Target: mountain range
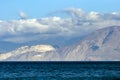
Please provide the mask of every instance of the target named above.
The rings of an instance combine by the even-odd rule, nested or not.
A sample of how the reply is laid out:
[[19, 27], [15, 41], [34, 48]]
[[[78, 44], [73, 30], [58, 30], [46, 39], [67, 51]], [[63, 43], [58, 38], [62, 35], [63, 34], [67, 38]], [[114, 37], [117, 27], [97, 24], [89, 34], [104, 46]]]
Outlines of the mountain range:
[[[120, 61], [120, 26], [109, 26], [111, 27], [102, 28], [104, 29], [99, 29], [89, 34], [82, 38], [77, 38], [71, 39], [71, 41], [69, 42], [70, 39], [66, 40], [67, 42], [68, 40], [69, 45], [66, 46], [58, 47], [54, 45], [42, 44], [44, 45], [39, 44], [35, 45], [31, 45], [23, 46], [14, 50], [6, 52], [0, 54], [0, 61]], [[57, 38], [56, 40], [58, 40]], [[69, 43], [71, 42], [71, 44]], [[60, 44], [61, 46], [61, 43]]]

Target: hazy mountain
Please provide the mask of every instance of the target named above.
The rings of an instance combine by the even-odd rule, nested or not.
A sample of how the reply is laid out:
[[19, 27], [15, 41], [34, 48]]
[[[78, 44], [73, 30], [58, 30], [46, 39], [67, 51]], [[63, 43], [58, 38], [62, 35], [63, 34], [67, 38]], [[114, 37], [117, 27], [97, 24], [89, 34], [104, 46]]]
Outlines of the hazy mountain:
[[[10, 52], [2, 54], [0, 54], [0, 60], [13, 60], [18, 61], [22, 60], [27, 61], [35, 60], [46, 61], [55, 61], [59, 60], [75, 61], [120, 61], [120, 26], [111, 26], [113, 27], [109, 27], [101, 29], [100, 29], [88, 35], [81, 40], [82, 39], [78, 40], [80, 41], [76, 40], [77, 42], [74, 42], [74, 44], [64, 47], [60, 48], [56, 48], [50, 45], [44, 45], [26, 46], [22, 47]], [[74, 41], [75, 41], [75, 40], [71, 40]]]
[[1, 54], [0, 55], [0, 60], [5, 60], [8, 61], [6, 60], [11, 61], [35, 61], [33, 60], [47, 61], [56, 60], [54, 61], [59, 60], [60, 60], [58, 53], [56, 53], [56, 49], [53, 47], [49, 45], [38, 45], [34, 46], [29, 46], [31, 47], [27, 46], [21, 47], [13, 51], [7, 53]]
[[52, 37], [42, 38], [40, 37], [39, 39], [39, 35], [37, 40], [34, 40], [21, 43], [17, 42], [16, 43], [12, 42], [4, 41], [0, 41], [0, 53], [5, 53], [16, 49], [20, 47], [26, 46], [27, 44], [27, 46], [40, 45], [45, 44], [55, 46], [53, 47], [58, 48], [73, 44], [76, 42], [77, 42], [81, 39], [82, 39], [83, 36], [71, 37], [64, 37], [60, 36]]
[[109, 61], [120, 60], [120, 26], [112, 26], [114, 27], [110, 27], [98, 30], [90, 34], [85, 38], [79, 42], [79, 43], [75, 45], [70, 47], [71, 48], [66, 48], [69, 49], [65, 51], [68, 51], [67, 56], [66, 54], [65, 60], [78, 60], [87, 61], [85, 60], [90, 61], [95, 61], [93, 60], [97, 61], [101, 60], [105, 61]]

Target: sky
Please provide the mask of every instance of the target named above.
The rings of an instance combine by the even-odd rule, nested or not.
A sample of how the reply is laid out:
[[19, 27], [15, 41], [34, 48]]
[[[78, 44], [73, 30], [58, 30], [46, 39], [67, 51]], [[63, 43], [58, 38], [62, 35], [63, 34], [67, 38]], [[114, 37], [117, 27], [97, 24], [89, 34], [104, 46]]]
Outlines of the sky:
[[25, 15], [30, 18], [36, 18], [47, 17], [48, 15], [48, 14], [61, 11], [68, 8], [81, 8], [88, 12], [90, 11], [105, 12], [117, 12], [115, 11], [119, 12], [120, 10], [120, 0], [0, 0], [0, 20], [10, 20], [19, 19], [19, 14]]
[[[98, 29], [99, 29], [112, 26], [120, 26], [120, 0], [0, 0], [0, 41], [4, 41], [16, 43], [22, 43], [30, 41], [38, 40], [42, 39], [42, 40], [50, 38], [55, 38], [59, 36], [66, 37], [64, 38], [80, 37], [89, 34], [89, 33]], [[66, 15], [67, 13], [67, 17], [65, 16], [63, 16], [65, 12]]]

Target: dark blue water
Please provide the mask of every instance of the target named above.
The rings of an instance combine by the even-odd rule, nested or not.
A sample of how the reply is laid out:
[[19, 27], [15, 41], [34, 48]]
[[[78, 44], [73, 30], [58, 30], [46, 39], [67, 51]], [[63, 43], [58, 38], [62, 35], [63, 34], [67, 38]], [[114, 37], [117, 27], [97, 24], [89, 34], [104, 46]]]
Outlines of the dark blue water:
[[120, 62], [0, 62], [0, 80], [120, 80]]

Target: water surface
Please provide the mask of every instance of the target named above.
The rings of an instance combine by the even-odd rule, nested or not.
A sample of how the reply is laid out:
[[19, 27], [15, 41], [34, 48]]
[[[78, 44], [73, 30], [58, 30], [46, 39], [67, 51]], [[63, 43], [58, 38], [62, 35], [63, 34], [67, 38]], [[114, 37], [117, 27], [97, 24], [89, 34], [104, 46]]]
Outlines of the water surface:
[[120, 80], [120, 62], [0, 62], [0, 80]]

